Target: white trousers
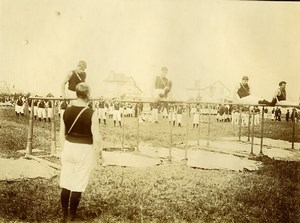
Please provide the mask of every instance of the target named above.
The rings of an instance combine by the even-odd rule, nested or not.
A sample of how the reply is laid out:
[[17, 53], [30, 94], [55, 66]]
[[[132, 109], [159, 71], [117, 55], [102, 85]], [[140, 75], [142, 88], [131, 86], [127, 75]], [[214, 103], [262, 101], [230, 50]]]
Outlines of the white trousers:
[[79, 192], [84, 192], [87, 186], [89, 181], [90, 175], [92, 171], [96, 165], [96, 154], [92, 146], [88, 144], [81, 144], [73, 143], [65, 141], [63, 150], [61, 154], [61, 159], [62, 165], [60, 177], [60, 187], [65, 188], [72, 191]]

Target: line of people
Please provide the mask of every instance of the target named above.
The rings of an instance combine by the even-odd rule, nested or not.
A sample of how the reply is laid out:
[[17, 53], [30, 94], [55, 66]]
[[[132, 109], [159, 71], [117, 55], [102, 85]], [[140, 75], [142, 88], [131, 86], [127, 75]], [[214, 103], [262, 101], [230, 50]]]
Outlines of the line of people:
[[287, 111], [287, 112], [285, 116], [286, 120], [286, 122], [289, 122], [291, 120], [293, 122], [297, 122], [298, 120], [298, 113], [296, 109], [294, 107], [291, 112], [291, 114], [288, 108]]
[[[240, 121], [242, 126], [248, 126], [248, 125], [250, 121], [250, 124], [254, 123], [254, 125], [258, 125], [260, 124], [260, 120], [261, 110], [256, 106], [250, 108], [250, 115], [249, 112], [249, 108], [247, 107], [241, 107], [241, 113], [240, 115], [240, 110], [238, 106], [234, 106], [230, 114], [231, 114], [231, 123], [234, 125], [239, 125]], [[254, 122], [253, 119], [253, 115], [254, 117]]]
[[15, 112], [17, 117], [24, 116], [25, 116], [25, 108], [27, 107], [29, 115], [32, 111], [32, 102], [33, 104], [33, 113], [35, 120], [43, 121], [48, 122], [46, 121], [51, 122], [52, 117], [53, 119], [52, 102], [49, 100], [35, 100], [33, 103], [33, 100], [29, 98], [30, 99], [27, 99], [23, 96], [19, 96], [17, 100], [15, 102]]
[[35, 100], [29, 99], [28, 102], [28, 112], [30, 113], [32, 112], [31, 108], [33, 102], [33, 115], [35, 120], [37, 120], [46, 122], [48, 121], [50, 123], [53, 118], [53, 108], [52, 110], [53, 105], [52, 101], [48, 100]]
[[[95, 100], [93, 103], [91, 100], [88, 104], [89, 107], [93, 109], [96, 113], [98, 119], [98, 123], [101, 124], [107, 125], [107, 119], [113, 119], [114, 123], [114, 126], [117, 127], [117, 126], [122, 127], [122, 117], [137, 117], [138, 112], [141, 112], [143, 109], [143, 104], [141, 103], [123, 103], [117, 98], [113, 98], [110, 100], [106, 100], [102, 97], [100, 97], [99, 100]], [[61, 100], [58, 107], [58, 111], [61, 116], [67, 107], [71, 106], [71, 103], [66, 100]]]
[[[162, 114], [162, 119], [168, 119], [169, 123], [177, 126], [182, 127], [182, 114], [189, 111], [189, 116], [193, 115], [193, 124], [195, 128], [199, 125], [198, 116], [208, 114], [209, 110], [205, 105], [197, 105], [179, 104], [164, 102], [155, 102], [150, 104], [150, 112], [143, 112], [143, 103], [121, 103], [116, 97], [111, 100], [105, 100], [101, 97], [93, 103], [90, 101], [89, 106], [95, 110], [98, 118], [99, 124], [107, 125], [107, 119], [113, 119], [114, 123], [114, 126], [122, 127], [122, 117], [137, 117], [139, 111], [140, 116], [139, 119], [140, 122], [147, 122], [158, 123], [158, 114]], [[24, 116], [26, 107], [28, 107], [28, 112], [31, 113], [31, 105], [33, 100], [34, 106], [33, 114], [35, 120], [47, 122], [51, 122], [53, 117], [52, 102], [51, 100], [37, 100], [27, 99], [23, 96], [19, 96], [15, 103], [15, 112], [18, 117]], [[233, 124], [239, 124], [239, 111], [238, 106], [220, 104], [220, 105], [210, 110], [211, 114], [212, 115], [216, 115], [216, 120], [219, 122], [230, 122]], [[281, 122], [282, 116], [281, 108], [278, 106], [272, 109], [272, 111], [268, 112], [268, 108], [265, 108], [265, 119], [269, 119]], [[69, 105], [70, 107], [70, 101], [66, 100], [55, 101], [54, 107], [60, 116]], [[244, 107], [242, 113], [242, 125], [247, 127], [249, 116], [247, 107]], [[286, 121], [297, 119], [298, 113], [296, 109], [292, 109], [292, 113], [288, 112], [285, 116]], [[259, 124], [260, 109], [255, 105], [255, 125]]]

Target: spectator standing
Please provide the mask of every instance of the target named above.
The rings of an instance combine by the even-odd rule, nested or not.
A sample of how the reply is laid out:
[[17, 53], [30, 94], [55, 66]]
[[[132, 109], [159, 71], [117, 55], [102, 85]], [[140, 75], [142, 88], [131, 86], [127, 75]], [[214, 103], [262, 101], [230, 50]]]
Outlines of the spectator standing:
[[97, 112], [99, 123], [100, 124], [101, 124], [101, 120], [103, 120], [104, 125], [108, 124], [106, 122], [106, 103], [103, 98], [104, 97], [100, 97], [100, 99], [96, 105]]
[[276, 120], [276, 116], [275, 111], [276, 111], [274, 107], [271, 112], [271, 119], [272, 121]]
[[119, 123], [119, 127], [122, 127], [121, 120], [120, 104], [119, 100], [115, 98], [113, 100], [113, 115], [114, 127], [116, 127], [116, 123], [118, 122]]
[[169, 122], [171, 125], [175, 126], [176, 117], [176, 113], [174, 104], [170, 103], [168, 105], [169, 114], [168, 116]]
[[23, 105], [24, 103], [22, 99], [22, 95], [21, 97], [20, 95], [16, 101], [15, 106], [15, 111], [17, 116], [19, 117], [20, 115], [24, 115]]
[[38, 116], [40, 122], [41, 120], [42, 122], [43, 118], [46, 123], [46, 112], [45, 108], [46, 110], [46, 105], [44, 100], [39, 100], [38, 105], [37, 103], [38, 111]]
[[280, 121], [281, 121], [281, 110], [278, 106], [275, 111], [275, 120]]
[[183, 106], [181, 105], [179, 105], [176, 110], [177, 110], [176, 113], [176, 115], [178, 127], [182, 127], [182, 122], [183, 110]]
[[287, 110], [286, 117], [286, 122], [289, 122], [290, 117], [290, 113], [288, 108]]
[[200, 106], [197, 104], [195, 107], [193, 114], [193, 128], [197, 127], [197, 128], [199, 127], [200, 117]]
[[152, 105], [152, 122], [154, 123], [158, 123], [158, 113], [159, 107], [158, 109], [159, 105], [158, 101], [155, 101]]
[[298, 116], [298, 115], [297, 111], [294, 107], [291, 114], [291, 121], [293, 122], [297, 122]]
[[47, 100], [45, 104], [46, 105], [47, 113], [47, 118], [49, 123], [50, 123], [53, 116], [52, 103], [52, 101], [51, 100]]

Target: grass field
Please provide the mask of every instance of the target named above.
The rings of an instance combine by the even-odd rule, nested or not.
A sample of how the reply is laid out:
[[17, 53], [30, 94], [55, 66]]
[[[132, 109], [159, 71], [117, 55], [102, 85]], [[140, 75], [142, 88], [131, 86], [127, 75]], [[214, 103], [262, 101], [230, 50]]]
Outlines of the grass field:
[[[82, 199], [79, 208], [80, 221], [85, 222], [273, 222], [300, 222], [300, 164], [296, 162], [277, 161], [261, 156], [264, 165], [259, 171], [251, 172], [237, 172], [221, 170], [211, 170], [195, 169], [182, 165], [172, 165], [144, 168], [97, 167], [90, 184]], [[58, 176], [48, 180], [38, 179], [13, 182], [0, 181], [0, 221], [29, 222], [58, 222], [60, 218], [60, 208]], [[21, 117], [17, 118], [11, 109], [1, 109], [0, 130], [0, 153], [2, 157], [17, 158], [21, 156], [16, 150], [25, 149], [28, 127], [28, 118]], [[139, 130], [140, 142], [146, 142], [158, 146], [170, 147], [170, 127], [166, 120], [161, 120], [159, 124], [140, 123]], [[34, 127], [33, 147], [40, 149], [46, 153], [50, 154], [50, 124], [35, 121]], [[276, 139], [291, 140], [292, 123], [266, 121], [265, 136]], [[108, 126], [100, 126], [104, 141], [104, 148], [122, 144], [123, 129], [111, 126], [113, 121], [109, 120]], [[214, 120], [211, 126], [211, 139], [227, 136], [238, 136], [238, 127], [227, 123], [219, 123]], [[128, 146], [135, 146], [137, 142], [137, 123], [135, 118], [125, 118], [124, 123], [124, 144]], [[187, 127], [184, 119], [183, 128], [172, 128], [172, 138], [173, 144], [186, 141]], [[207, 117], [202, 117], [200, 132], [200, 139], [207, 139]], [[193, 129], [189, 119], [188, 140], [196, 140], [198, 136], [198, 129]], [[296, 141], [300, 142], [299, 123], [296, 124]], [[255, 129], [255, 135], [260, 136], [260, 126]], [[247, 127], [242, 130], [242, 135], [247, 135]]]

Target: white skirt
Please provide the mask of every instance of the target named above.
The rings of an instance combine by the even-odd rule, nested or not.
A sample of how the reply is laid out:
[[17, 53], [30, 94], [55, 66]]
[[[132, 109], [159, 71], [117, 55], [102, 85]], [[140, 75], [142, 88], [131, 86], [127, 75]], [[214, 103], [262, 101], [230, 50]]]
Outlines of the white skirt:
[[193, 124], [199, 124], [200, 118], [200, 114], [198, 113], [194, 113], [193, 120]]
[[181, 124], [182, 122], [182, 114], [178, 114], [176, 115], [177, 117], [177, 122]]
[[62, 166], [60, 178], [60, 187], [65, 188], [71, 191], [80, 192], [84, 192], [88, 184], [90, 175], [96, 164], [96, 155], [92, 145], [86, 144], [81, 144], [73, 143], [65, 141], [63, 150], [61, 154], [61, 158]]

